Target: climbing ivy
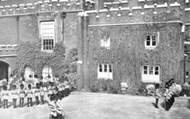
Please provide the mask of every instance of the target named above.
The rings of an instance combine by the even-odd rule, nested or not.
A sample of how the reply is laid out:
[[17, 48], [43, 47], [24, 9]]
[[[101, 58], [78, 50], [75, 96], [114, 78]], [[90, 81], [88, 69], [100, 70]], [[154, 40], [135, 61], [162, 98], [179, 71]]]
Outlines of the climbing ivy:
[[[138, 92], [142, 89], [141, 73], [141, 69], [142, 65], [159, 65], [161, 69], [160, 79], [163, 85], [169, 78], [175, 78], [177, 83], [182, 80], [181, 73], [182, 69], [180, 63], [183, 58], [183, 47], [181, 44], [180, 24], [152, 24], [150, 25], [143, 25], [121, 26], [97, 27], [91, 27], [89, 30], [89, 39], [90, 37], [89, 46], [89, 53], [86, 55], [89, 55], [89, 63], [90, 79], [92, 83], [97, 79], [97, 67], [99, 63], [106, 63], [113, 64], [113, 80], [117, 80], [119, 82], [123, 82], [121, 81], [127, 82], [128, 86], [129, 86], [128, 91], [129, 93]], [[160, 33], [160, 40], [158, 45], [155, 49], [151, 50], [146, 50], [144, 44], [147, 33], [157, 32], [158, 30]], [[110, 50], [99, 46], [100, 39], [105, 35], [109, 35], [111, 39], [111, 46]]]
[[[65, 47], [63, 44], [59, 43], [55, 44], [54, 51], [51, 53], [41, 51], [41, 45], [40, 43], [30, 42], [21, 42], [17, 52], [18, 52], [18, 56], [16, 60], [16, 68], [14, 72], [15, 72], [19, 75], [23, 74], [26, 67], [29, 67], [33, 69], [36, 75], [41, 76], [42, 74], [42, 69], [46, 66], [48, 66], [52, 68], [53, 74], [54, 76], [63, 77], [68, 74], [71, 73], [76, 73], [76, 65], [77, 51], [75, 48], [70, 50], [66, 57]], [[75, 51], [74, 53], [72, 52]]]

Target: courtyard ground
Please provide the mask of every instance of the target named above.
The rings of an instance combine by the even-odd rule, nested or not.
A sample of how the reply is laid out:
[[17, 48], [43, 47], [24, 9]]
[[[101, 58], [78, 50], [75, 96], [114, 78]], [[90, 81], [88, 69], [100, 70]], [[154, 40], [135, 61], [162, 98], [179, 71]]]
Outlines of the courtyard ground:
[[[61, 101], [61, 106], [63, 107], [64, 111], [68, 117], [68, 119], [189, 119], [190, 117], [190, 110], [187, 106], [188, 102], [186, 98], [176, 98], [176, 101], [170, 111], [166, 111], [161, 107], [161, 105], [159, 109], [157, 109], [153, 106], [154, 98], [152, 97], [135, 96], [125, 95], [106, 94], [102, 93], [97, 93], [77, 92], [73, 92], [72, 94], [65, 98]], [[0, 119], [48, 119], [49, 117], [49, 109], [47, 105], [47, 104], [43, 105], [40, 105], [31, 107], [27, 107], [14, 109], [11, 107], [8, 109], [0, 109]], [[162, 98], [160, 102], [162, 102]]]

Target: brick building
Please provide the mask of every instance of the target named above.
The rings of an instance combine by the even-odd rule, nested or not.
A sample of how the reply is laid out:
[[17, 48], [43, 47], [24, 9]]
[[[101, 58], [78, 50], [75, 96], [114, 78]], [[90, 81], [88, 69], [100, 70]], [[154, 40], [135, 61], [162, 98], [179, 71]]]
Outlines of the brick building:
[[187, 14], [189, 3], [188, 1], [180, 0], [120, 0], [122, 1], [114, 0], [97, 0], [95, 3], [95, 9], [89, 9], [81, 14], [80, 24], [81, 32], [79, 47], [79, 59], [80, 63], [78, 69], [80, 78], [79, 89], [85, 88], [86, 90], [90, 89], [103, 80], [110, 80], [119, 82], [115, 85], [119, 85], [122, 82], [126, 82], [129, 87], [128, 92], [136, 90], [138, 92], [144, 84], [155, 83], [160, 83], [164, 87], [165, 82], [172, 78], [174, 78], [177, 83], [184, 83], [184, 38], [185, 40], [184, 30], [187, 20]]
[[[73, 48], [77, 48], [77, 38], [78, 12], [81, 12], [81, 4], [79, 0], [2, 0], [0, 3], [0, 28], [1, 26], [0, 35], [0, 79], [6, 78], [7, 80], [11, 74], [14, 74], [15, 70], [21, 68], [23, 70], [23, 66], [17, 66], [18, 61], [19, 53], [22, 54], [22, 52], [27, 51], [30, 45], [39, 44], [34, 50], [30, 52], [41, 52], [47, 55], [52, 55], [53, 51], [56, 44], [64, 44], [66, 47], [66, 52]], [[36, 69], [31, 66], [38, 64], [29, 64], [33, 61], [28, 61], [28, 65], [24, 66], [24, 71], [22, 71], [24, 74], [25, 78], [33, 78], [35, 73], [36, 73]], [[42, 64], [41, 67], [40, 72], [43, 77], [47, 77], [48, 74], [52, 77], [53, 73], [52, 68], [46, 64]], [[19, 48], [29, 44], [24, 50]], [[39, 59], [37, 54], [32, 57], [36, 57], [35, 60]], [[22, 60], [26, 60], [28, 59], [23, 59], [19, 62], [24, 64]]]
[[[102, 0], [30, 0], [6, 0], [0, 2], [0, 26], [2, 30], [0, 30], [0, 46], [1, 50], [0, 55], [0, 80], [4, 77], [8, 78], [16, 69], [22, 69], [26, 78], [30, 78], [30, 75], [34, 75], [36, 71], [41, 74], [44, 77], [55, 75], [54, 70], [55, 72], [54, 64], [43, 63], [43, 60], [49, 60], [50, 55], [55, 55], [53, 50], [56, 44], [64, 44], [66, 47], [66, 52], [73, 48], [78, 48], [78, 65], [77, 69], [78, 77], [78, 88], [79, 90], [83, 89], [90, 90], [96, 82], [107, 80], [115, 81], [118, 86], [122, 82], [126, 82], [129, 87], [129, 91], [138, 90], [145, 84], [150, 83], [160, 83], [163, 85], [168, 79], [173, 78], [179, 83], [183, 83], [185, 79], [184, 62], [184, 39], [187, 39], [186, 33], [188, 33], [189, 25], [189, 6], [190, 4], [188, 0]], [[42, 52], [49, 57], [44, 57], [42, 61], [33, 61], [35, 60], [40, 60], [39, 55], [28, 55], [35, 58], [29, 60], [27, 65], [20, 65], [20, 67], [16, 67], [20, 56], [24, 57], [20, 51], [24, 51], [29, 48], [33, 48], [33, 52]], [[56, 58], [51, 61], [61, 60]], [[39, 65], [34, 63], [36, 62], [41, 62]], [[24, 64], [21, 59], [19, 61]], [[24, 48], [23, 44], [27, 45]]]

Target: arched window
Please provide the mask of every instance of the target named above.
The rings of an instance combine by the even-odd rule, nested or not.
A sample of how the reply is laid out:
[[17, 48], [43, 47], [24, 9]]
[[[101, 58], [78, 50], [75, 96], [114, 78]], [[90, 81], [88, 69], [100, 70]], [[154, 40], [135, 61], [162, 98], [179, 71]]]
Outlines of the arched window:
[[25, 70], [24, 76], [26, 80], [30, 80], [30, 79], [34, 78], [34, 70], [32, 68], [28, 67], [26, 67]]
[[43, 80], [48, 81], [52, 81], [53, 77], [52, 71], [51, 67], [46, 66], [46, 67], [43, 68], [42, 72]]

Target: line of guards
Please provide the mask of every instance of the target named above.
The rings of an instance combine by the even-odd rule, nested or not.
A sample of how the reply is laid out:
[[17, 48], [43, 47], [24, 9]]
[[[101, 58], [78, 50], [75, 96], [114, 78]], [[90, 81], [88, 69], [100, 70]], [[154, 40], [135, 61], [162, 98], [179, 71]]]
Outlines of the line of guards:
[[61, 98], [65, 98], [64, 97], [69, 95], [71, 91], [71, 87], [69, 83], [66, 81], [65, 81], [61, 83], [49, 82], [48, 84], [50, 85], [45, 85], [41, 82], [42, 83], [36, 83], [36, 86], [34, 87], [33, 88], [31, 84], [28, 84], [26, 87], [24, 84], [20, 84], [20, 86], [18, 90], [16, 86], [16, 85], [11, 86], [11, 89], [9, 90], [8, 91], [7, 86], [3, 86], [3, 90], [0, 91], [0, 108], [1, 108], [3, 104], [3, 108], [9, 108], [8, 104], [12, 102], [13, 108], [17, 108], [18, 106], [20, 107], [24, 107], [26, 103], [28, 107], [31, 106], [33, 106], [34, 102], [37, 105], [46, 103], [49, 99], [49, 97], [50, 95], [58, 93]]

